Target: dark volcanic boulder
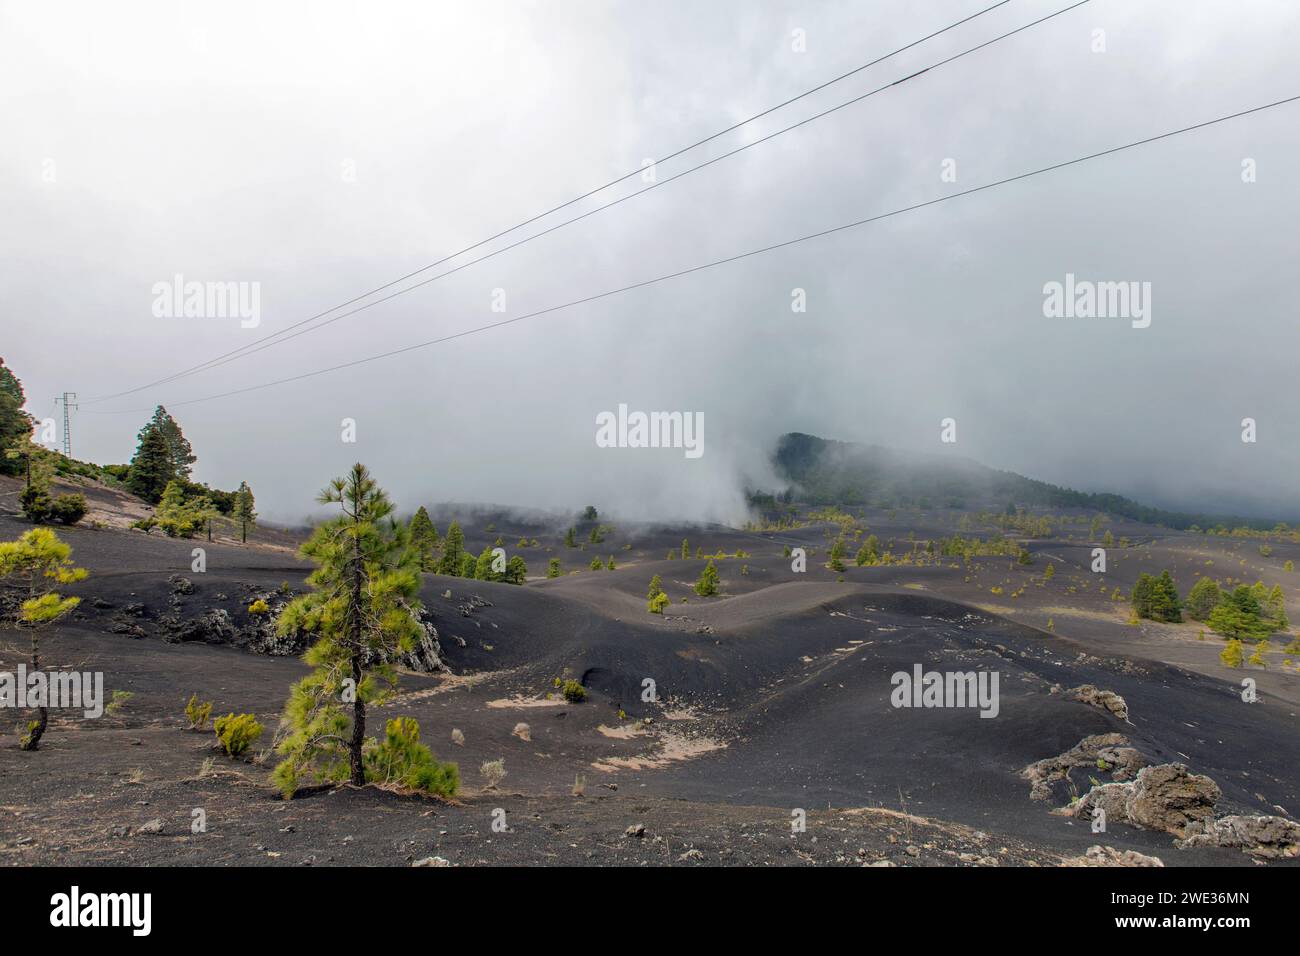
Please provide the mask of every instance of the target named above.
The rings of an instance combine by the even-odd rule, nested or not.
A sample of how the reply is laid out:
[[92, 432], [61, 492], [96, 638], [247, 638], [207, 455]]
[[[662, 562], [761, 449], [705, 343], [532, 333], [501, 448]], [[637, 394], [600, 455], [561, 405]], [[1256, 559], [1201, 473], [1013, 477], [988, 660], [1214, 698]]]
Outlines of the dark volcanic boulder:
[[237, 632], [229, 614], [223, 609], [210, 609], [199, 617], [178, 621], [171, 625], [169, 639], [178, 642], [202, 642], [216, 644], [227, 644], [233, 642]]

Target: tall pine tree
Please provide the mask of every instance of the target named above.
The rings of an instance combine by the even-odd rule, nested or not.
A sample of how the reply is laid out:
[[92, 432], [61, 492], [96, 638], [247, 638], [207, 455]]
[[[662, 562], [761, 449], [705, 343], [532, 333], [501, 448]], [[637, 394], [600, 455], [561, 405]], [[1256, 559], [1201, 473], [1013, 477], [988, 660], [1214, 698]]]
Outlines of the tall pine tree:
[[438, 545], [438, 534], [425, 507], [421, 505], [410, 521], [409, 530], [411, 545], [417, 554], [420, 570], [424, 572], [433, 572], [437, 566], [436, 550]]
[[[452, 520], [447, 530], [443, 543], [443, 552], [437, 568], [437, 573], [450, 576], [462, 575], [465, 561], [463, 533], [457, 521]], [[469, 576], [473, 577], [472, 564]]]
[[240, 526], [241, 536], [241, 542], [246, 543], [248, 531], [256, 526], [257, 514], [255, 510], [255, 500], [251, 489], [245, 481], [241, 481], [240, 485], [235, 493], [231, 513], [232, 520]]
[[168, 484], [176, 478], [175, 470], [170, 448], [161, 431], [151, 422], [140, 431], [137, 450], [130, 463], [126, 482], [129, 491], [154, 505], [159, 502]]
[[193, 465], [196, 460], [189, 442], [184, 436], [179, 425], [163, 406], [159, 405], [156, 409], [150, 424], [160, 432], [167, 443], [169, 456], [173, 471], [173, 477], [189, 479]]
[[367, 705], [382, 699], [398, 680], [390, 661], [410, 648], [424, 632], [418, 616], [419, 575], [404, 526], [389, 519], [394, 505], [360, 462], [343, 478], [335, 479], [317, 498], [321, 503], [339, 505], [340, 514], [316, 529], [299, 553], [318, 564], [307, 580], [314, 591], [286, 605], [278, 624], [281, 634], [311, 633], [319, 638], [304, 657], [313, 672], [293, 686], [285, 713], [291, 730], [277, 748], [284, 758], [274, 774], [283, 791], [291, 794], [305, 778], [362, 785], [366, 779], [364, 755]]
[[[0, 473], [21, 474], [26, 467], [26, 460], [21, 452], [31, 435], [34, 424], [32, 417], [23, 409], [26, 399], [21, 383], [0, 358]], [[2, 454], [11, 450], [15, 451], [15, 455]]]

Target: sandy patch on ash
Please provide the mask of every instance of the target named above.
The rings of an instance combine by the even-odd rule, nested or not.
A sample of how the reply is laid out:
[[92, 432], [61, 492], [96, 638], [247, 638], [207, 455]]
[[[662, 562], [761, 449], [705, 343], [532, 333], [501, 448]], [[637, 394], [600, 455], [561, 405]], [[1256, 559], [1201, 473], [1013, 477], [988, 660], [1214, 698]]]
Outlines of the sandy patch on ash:
[[614, 727], [602, 724], [597, 727], [598, 732], [609, 738], [626, 740], [648, 735], [648, 731], [643, 727], [637, 724], [630, 724]]
[[544, 698], [530, 698], [518, 697], [502, 698], [486, 702], [486, 706], [490, 708], [505, 709], [517, 709], [555, 707], [569, 706], [569, 702], [562, 697], [550, 699]]
[[603, 772], [614, 772], [618, 770], [634, 770], [661, 769], [675, 762], [691, 759], [708, 753], [726, 749], [726, 743], [706, 737], [689, 738], [678, 734], [666, 733], [658, 738], [658, 748], [642, 754], [630, 757], [611, 757], [591, 762], [594, 768]]

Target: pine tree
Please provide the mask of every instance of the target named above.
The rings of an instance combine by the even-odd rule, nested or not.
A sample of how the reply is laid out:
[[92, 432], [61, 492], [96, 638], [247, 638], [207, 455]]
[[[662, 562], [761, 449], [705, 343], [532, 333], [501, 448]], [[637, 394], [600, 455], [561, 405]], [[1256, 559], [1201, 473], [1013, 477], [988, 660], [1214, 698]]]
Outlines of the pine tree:
[[505, 583], [517, 585], [521, 585], [525, 583], [527, 574], [527, 567], [523, 558], [518, 555], [514, 555], [508, 560], [504, 577]]
[[690, 556], [689, 548], [687, 539], [684, 538], [681, 546], [681, 559], [688, 559]]
[[562, 577], [561, 561], [557, 558], [551, 558], [548, 563], [547, 579], [552, 579]]
[[828, 566], [831, 570], [839, 572], [844, 571], [844, 565], [842, 560], [843, 548], [843, 542], [842, 537], [837, 536], [832, 545], [828, 562]]
[[463, 533], [457, 521], [452, 520], [444, 537], [442, 556], [437, 567], [437, 573], [449, 576], [462, 575], [465, 555], [463, 550], [464, 542]]
[[710, 596], [718, 594], [719, 576], [712, 560], [710, 559], [693, 588], [698, 596]]
[[1054, 564], [1049, 563], [1044, 570], [1043, 578], [1045, 583], [1050, 582], [1054, 577], [1056, 573], [1055, 566]]
[[416, 553], [420, 570], [426, 572], [434, 571], [437, 566], [437, 558], [435, 552], [438, 542], [437, 532], [425, 507], [420, 506], [409, 522], [409, 532], [411, 544]]
[[616, 565], [614, 556], [610, 555], [607, 561], [606, 569], [611, 571], [616, 570]]
[[16, 475], [24, 472], [27, 462], [19, 450], [28, 444], [34, 425], [34, 419], [22, 408], [26, 401], [24, 390], [20, 382], [0, 357], [0, 451], [6, 452], [15, 451], [14, 455], [0, 453], [0, 473]]
[[1290, 625], [1285, 610], [1285, 598], [1280, 585], [1274, 585], [1263, 603], [1263, 612], [1275, 630], [1284, 630]]
[[248, 530], [256, 527], [257, 514], [255, 510], [255, 500], [251, 489], [245, 481], [241, 481], [239, 487], [235, 493], [231, 516], [234, 521], [240, 526], [241, 534], [241, 542], [246, 543]]
[[1186, 609], [1189, 616], [1195, 620], [1205, 621], [1223, 599], [1223, 593], [1216, 581], [1207, 577], [1202, 577], [1193, 586], [1189, 593], [1186, 604]]
[[179, 425], [163, 406], [158, 405], [149, 424], [162, 435], [168, 446], [168, 453], [174, 477], [186, 479], [190, 477], [192, 466], [196, 460], [189, 442], [184, 436]]
[[495, 558], [493, 547], [489, 545], [485, 547], [476, 560], [473, 577], [477, 580], [490, 581], [501, 581], [501, 574], [493, 570], [493, 562]]
[[1151, 618], [1151, 612], [1153, 589], [1155, 580], [1150, 574], [1143, 572], [1135, 583], [1130, 595], [1130, 599], [1134, 614], [1139, 618]]
[[567, 531], [564, 540], [565, 547], [569, 548], [573, 548], [577, 547], [576, 536], [576, 528], [570, 527]]
[[1154, 579], [1151, 585], [1149, 615], [1154, 620], [1166, 622], [1178, 622], [1182, 620], [1180, 599], [1175, 585], [1168, 570], [1164, 570], [1159, 577]]
[[1228, 594], [1211, 613], [1206, 622], [1212, 630], [1227, 637], [1236, 639], [1245, 638], [1259, 639], [1272, 631], [1271, 625], [1263, 620], [1259, 603], [1250, 587], [1241, 584]]
[[655, 595], [663, 591], [662, 579], [659, 574], [653, 575], [648, 588], [647, 599], [653, 599]]
[[140, 431], [138, 448], [130, 463], [126, 483], [131, 492], [149, 503], [158, 504], [169, 483], [177, 477], [169, 445], [161, 431], [151, 422]]
[[410, 649], [424, 632], [419, 617], [417, 564], [402, 524], [389, 520], [394, 506], [360, 462], [344, 478], [336, 478], [318, 495], [320, 503], [339, 505], [340, 515], [318, 526], [299, 553], [317, 564], [308, 581], [313, 591], [288, 604], [277, 623], [280, 634], [310, 633], [318, 638], [303, 658], [313, 672], [294, 685], [284, 711], [290, 731], [277, 748], [285, 759], [276, 767], [275, 778], [285, 792], [291, 794], [308, 775], [322, 781], [349, 781], [358, 787], [366, 782], [364, 755], [367, 705], [381, 700], [398, 682], [391, 660]]
[[[30, 632], [30, 667], [33, 673], [41, 669], [39, 637], [41, 628], [56, 622], [79, 605], [80, 599], [76, 597], [63, 597], [54, 590], [57, 586], [75, 583], [87, 577], [87, 570], [73, 566], [71, 559], [72, 549], [48, 528], [37, 528], [24, 533], [17, 541], [0, 543], [0, 578], [18, 584], [21, 599], [16, 620]], [[28, 732], [20, 741], [20, 749], [28, 751], [35, 751], [48, 725], [47, 701], [37, 706], [38, 718], [28, 725]]]

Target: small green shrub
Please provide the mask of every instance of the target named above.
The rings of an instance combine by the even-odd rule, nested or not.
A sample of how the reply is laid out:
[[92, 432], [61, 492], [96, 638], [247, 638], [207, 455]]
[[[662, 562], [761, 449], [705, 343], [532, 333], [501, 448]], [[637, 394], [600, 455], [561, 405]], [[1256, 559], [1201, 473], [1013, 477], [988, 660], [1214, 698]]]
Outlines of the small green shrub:
[[211, 714], [212, 702], [200, 702], [196, 694], [192, 694], [185, 708], [185, 715], [189, 722], [191, 729], [201, 730], [206, 726]]
[[120, 690], [113, 690], [110, 701], [105, 708], [105, 712], [111, 716], [115, 716], [119, 714], [127, 702], [135, 696], [132, 692]]
[[68, 525], [76, 525], [86, 514], [88, 509], [86, 500], [83, 494], [79, 493], [61, 495], [53, 499], [49, 507], [49, 519]]
[[270, 608], [265, 600], [259, 598], [250, 604], [248, 609], [248, 613], [255, 616], [269, 614]]
[[562, 692], [565, 699], [571, 703], [579, 703], [585, 701], [587, 694], [585, 687], [578, 681], [573, 679], [568, 679], [563, 682], [562, 687]]
[[384, 739], [367, 748], [364, 759], [366, 782], [413, 792], [417, 792], [449, 797], [455, 794], [459, 786], [459, 772], [457, 764], [440, 762], [433, 755], [429, 747], [420, 743], [420, 730], [418, 722], [410, 718], [399, 717], [387, 721]]
[[52, 500], [47, 491], [36, 484], [25, 486], [19, 497], [20, 508], [27, 519], [36, 523], [45, 522], [50, 516], [52, 508]]
[[214, 732], [229, 756], [234, 757], [242, 755], [263, 733], [264, 728], [255, 718], [253, 714], [238, 714], [231, 713], [223, 717], [218, 717], [214, 722]]

